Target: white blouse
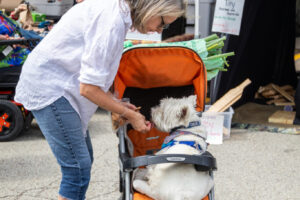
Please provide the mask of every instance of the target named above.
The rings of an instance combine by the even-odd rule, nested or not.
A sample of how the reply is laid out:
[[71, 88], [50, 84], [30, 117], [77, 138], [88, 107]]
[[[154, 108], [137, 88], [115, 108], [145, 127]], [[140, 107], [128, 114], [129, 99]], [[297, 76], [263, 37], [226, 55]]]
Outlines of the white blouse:
[[31, 110], [38, 110], [44, 108], [63, 96], [68, 99], [73, 108], [75, 109], [81, 118], [84, 133], [86, 132], [89, 120], [96, 110], [98, 106], [79, 94], [79, 88], [80, 82], [100, 86], [106, 93], [111, 86], [117, 72], [123, 49], [123, 44], [127, 32], [132, 24], [129, 7], [124, 0], [87, 0], [74, 6], [67, 12], [48, 34], [29, 55], [23, 66], [21, 75], [16, 90], [15, 101], [23, 104], [26, 109]]

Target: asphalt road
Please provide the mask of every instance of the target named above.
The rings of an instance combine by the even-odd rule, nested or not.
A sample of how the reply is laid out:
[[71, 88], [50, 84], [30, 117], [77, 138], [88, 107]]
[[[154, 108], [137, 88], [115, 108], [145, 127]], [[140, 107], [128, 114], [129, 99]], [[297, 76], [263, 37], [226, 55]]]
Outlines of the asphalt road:
[[[244, 130], [232, 130], [231, 138], [227, 140], [221, 145], [210, 145], [209, 150], [217, 159], [218, 169], [215, 173], [215, 191], [217, 200], [300, 200], [300, 135], [288, 135], [265, 132], [247, 132]], [[11, 142], [0, 143], [0, 200], [53, 200], [57, 199], [57, 193], [59, 185], [60, 175], [59, 168], [46, 142], [36, 124], [33, 122], [33, 127], [27, 132], [21, 135], [15, 140]], [[99, 110], [94, 116], [89, 126], [93, 144], [95, 161], [93, 166], [91, 183], [87, 195], [87, 200], [116, 200], [119, 196], [118, 187], [119, 183], [118, 172], [118, 158], [117, 145], [118, 141], [111, 129], [111, 123], [109, 117], [106, 112]]]

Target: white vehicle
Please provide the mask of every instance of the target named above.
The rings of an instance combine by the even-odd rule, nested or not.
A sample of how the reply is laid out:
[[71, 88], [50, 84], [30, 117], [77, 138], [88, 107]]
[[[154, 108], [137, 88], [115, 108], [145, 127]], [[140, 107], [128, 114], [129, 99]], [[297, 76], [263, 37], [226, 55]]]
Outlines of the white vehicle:
[[58, 18], [60, 17], [72, 7], [74, 3], [74, 0], [26, 0], [35, 10], [37, 12], [45, 14], [47, 17]]

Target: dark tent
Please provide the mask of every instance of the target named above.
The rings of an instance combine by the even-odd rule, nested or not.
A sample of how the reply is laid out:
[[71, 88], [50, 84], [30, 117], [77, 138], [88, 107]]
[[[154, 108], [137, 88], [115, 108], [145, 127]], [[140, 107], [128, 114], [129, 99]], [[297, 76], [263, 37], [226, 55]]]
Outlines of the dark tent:
[[297, 79], [295, 69], [293, 55], [294, 57], [295, 39], [295, 10], [296, 0], [281, 1], [263, 0], [245, 0], [244, 11], [241, 29], [239, 37], [230, 35], [226, 52], [234, 51], [237, 54], [229, 59], [230, 66], [227, 72], [221, 73], [219, 80], [219, 87], [217, 91], [217, 99], [219, 98], [229, 90], [242, 82], [247, 78], [252, 79], [252, 84], [246, 88], [241, 99], [235, 105], [235, 107], [245, 103], [254, 99], [254, 95], [258, 88], [269, 83], [274, 83], [280, 85], [284, 85], [289, 84], [296, 87], [297, 83]]

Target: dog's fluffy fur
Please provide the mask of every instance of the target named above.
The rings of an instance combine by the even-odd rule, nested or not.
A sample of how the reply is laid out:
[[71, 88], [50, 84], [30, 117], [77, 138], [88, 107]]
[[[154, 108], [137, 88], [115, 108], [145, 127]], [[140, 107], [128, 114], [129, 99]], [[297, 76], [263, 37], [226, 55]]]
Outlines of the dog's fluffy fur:
[[[133, 186], [136, 190], [156, 200], [200, 200], [206, 196], [213, 186], [213, 181], [208, 172], [202, 172], [196, 171], [194, 165], [188, 164], [169, 163], [167, 164], [148, 165], [146, 169], [139, 169], [135, 171]], [[196, 101], [196, 96], [192, 96], [180, 99], [168, 98], [161, 100], [160, 105], [151, 109], [152, 120], [157, 128], [162, 131], [169, 132], [174, 128], [180, 126], [188, 126], [190, 122], [200, 120], [195, 109]], [[187, 129], [178, 129], [181, 130], [188, 131], [194, 133], [176, 137], [175, 141], [196, 141], [205, 152], [207, 145], [203, 138], [206, 138], [206, 134], [201, 125]], [[156, 154], [177, 154], [198, 155], [204, 153], [192, 147], [184, 144], [176, 144], [176, 145], [162, 149]], [[199, 137], [193, 134], [198, 134], [202, 137]]]

